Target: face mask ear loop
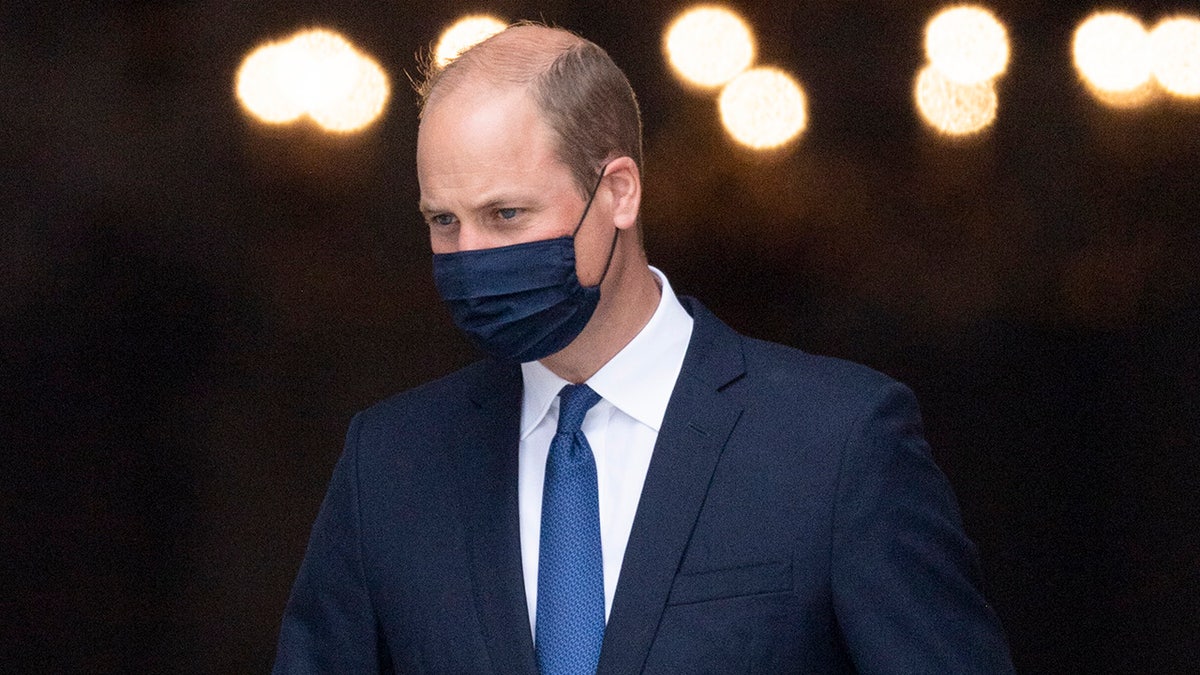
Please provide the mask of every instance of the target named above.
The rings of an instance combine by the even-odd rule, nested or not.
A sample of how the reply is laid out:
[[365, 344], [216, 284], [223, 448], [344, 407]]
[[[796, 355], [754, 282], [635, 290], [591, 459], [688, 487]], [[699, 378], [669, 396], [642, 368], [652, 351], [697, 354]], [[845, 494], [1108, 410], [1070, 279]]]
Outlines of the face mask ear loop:
[[[607, 163], [601, 169], [600, 175], [588, 201], [582, 216], [573, 233], [573, 237], [577, 234], [591, 206], [607, 168]], [[596, 286], [602, 284], [605, 279], [615, 252], [615, 248], [620, 231], [620, 228], [615, 228], [611, 246], [602, 275]]]
[[588, 214], [606, 170], [608, 164], [605, 164], [602, 168], [596, 183], [590, 195], [582, 215], [577, 225], [572, 234], [572, 238], [577, 234]]
[[621, 230], [615, 227], [614, 231], [614, 235], [604, 270], [599, 281], [598, 281], [597, 286], [603, 283], [609, 269], [615, 250], [616, 243]]

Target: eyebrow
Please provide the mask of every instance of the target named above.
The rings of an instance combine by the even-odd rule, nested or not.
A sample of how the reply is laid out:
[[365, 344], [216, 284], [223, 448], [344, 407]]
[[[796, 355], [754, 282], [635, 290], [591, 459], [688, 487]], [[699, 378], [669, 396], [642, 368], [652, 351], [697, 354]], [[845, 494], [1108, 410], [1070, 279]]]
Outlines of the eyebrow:
[[[488, 195], [486, 201], [470, 208], [470, 210], [479, 211], [497, 208], [514, 202], [521, 203], [529, 203], [535, 201], [537, 197], [533, 194], [524, 194], [516, 192], [507, 193], [499, 192], [493, 195]], [[422, 200], [418, 204], [418, 210], [424, 214], [439, 213], [450, 209], [438, 208], [434, 205]]]

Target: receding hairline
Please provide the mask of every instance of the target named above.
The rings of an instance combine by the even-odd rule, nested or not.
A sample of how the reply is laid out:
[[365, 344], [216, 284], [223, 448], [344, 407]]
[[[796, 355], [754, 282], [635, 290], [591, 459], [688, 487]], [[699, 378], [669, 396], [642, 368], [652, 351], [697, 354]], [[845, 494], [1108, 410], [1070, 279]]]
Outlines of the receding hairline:
[[422, 114], [439, 99], [464, 86], [485, 85], [500, 87], [507, 85], [529, 89], [537, 79], [551, 68], [557, 59], [570, 50], [588, 44], [587, 40], [566, 29], [530, 22], [519, 22], [469, 49], [438, 72], [429, 72], [422, 87]]
[[501, 91], [515, 91], [529, 97], [552, 135], [557, 159], [571, 170], [581, 196], [593, 190], [599, 168], [618, 156], [631, 156], [640, 170], [642, 166], [642, 126], [635, 95], [627, 78], [602, 47], [568, 30], [525, 21], [515, 24], [464, 52], [439, 71], [426, 65], [428, 76], [418, 87], [421, 127], [432, 115], [455, 114]]

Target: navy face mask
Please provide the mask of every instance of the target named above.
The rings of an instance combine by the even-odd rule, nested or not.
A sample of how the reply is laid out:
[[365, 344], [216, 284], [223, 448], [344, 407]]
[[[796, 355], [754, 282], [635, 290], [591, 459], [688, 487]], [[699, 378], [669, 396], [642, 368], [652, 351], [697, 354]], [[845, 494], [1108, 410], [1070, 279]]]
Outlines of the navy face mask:
[[615, 231], [612, 244], [600, 283], [589, 287], [582, 287], [576, 275], [574, 238], [586, 217], [604, 174], [603, 168], [582, 215], [571, 235], [501, 247], [432, 255], [435, 283], [455, 322], [477, 346], [497, 359], [512, 362], [534, 361], [561, 351], [578, 336], [592, 316], [600, 297], [600, 286], [611, 262], [619, 230]]

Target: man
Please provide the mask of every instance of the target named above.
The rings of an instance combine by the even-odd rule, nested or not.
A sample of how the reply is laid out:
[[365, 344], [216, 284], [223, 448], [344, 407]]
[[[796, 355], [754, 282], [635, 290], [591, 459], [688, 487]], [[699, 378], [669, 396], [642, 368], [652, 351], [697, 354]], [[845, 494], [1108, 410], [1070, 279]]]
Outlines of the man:
[[1001, 628], [977, 587], [975, 549], [964, 535], [950, 488], [930, 458], [913, 397], [906, 388], [866, 368], [739, 336], [694, 301], [677, 299], [663, 273], [648, 266], [640, 241], [641, 133], [636, 101], [624, 76], [600, 48], [566, 31], [528, 24], [514, 26], [465, 53], [424, 85], [417, 154], [422, 210], [430, 228], [435, 280], [456, 321], [492, 358], [378, 404], [354, 418], [285, 613], [276, 672], [732, 672], [1009, 672], [1011, 667]]

